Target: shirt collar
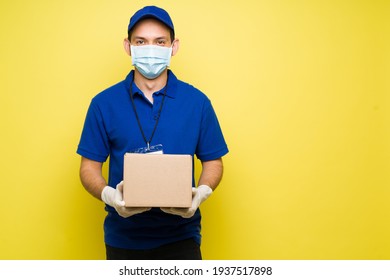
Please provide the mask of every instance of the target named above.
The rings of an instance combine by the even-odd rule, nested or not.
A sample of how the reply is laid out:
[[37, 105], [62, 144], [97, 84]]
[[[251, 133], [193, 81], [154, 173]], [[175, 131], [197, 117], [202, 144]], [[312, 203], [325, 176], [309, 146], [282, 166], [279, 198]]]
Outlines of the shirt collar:
[[[163, 94], [165, 89], [165, 87], [167, 87], [166, 93], [167, 97], [174, 98], [175, 98], [177, 93], [176, 88], [177, 88], [178, 80], [171, 70], [168, 69], [168, 81], [167, 85], [156, 93], [159, 94]], [[142, 94], [142, 93], [135, 83], [132, 83], [133, 79], [134, 74], [134, 70], [132, 70], [127, 76], [125, 80], [125, 84], [128, 92], [129, 90], [130, 92], [130, 85], [132, 84], [132, 91], [133, 95], [136, 94]]]

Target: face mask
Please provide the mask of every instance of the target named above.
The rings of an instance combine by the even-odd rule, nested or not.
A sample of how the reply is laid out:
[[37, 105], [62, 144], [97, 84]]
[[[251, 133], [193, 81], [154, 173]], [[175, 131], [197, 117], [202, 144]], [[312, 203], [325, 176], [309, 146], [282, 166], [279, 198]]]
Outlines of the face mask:
[[169, 65], [172, 52], [172, 47], [164, 47], [152, 45], [140, 46], [135, 46], [131, 45], [131, 49], [132, 63], [143, 76], [148, 79], [154, 79], [158, 77]]

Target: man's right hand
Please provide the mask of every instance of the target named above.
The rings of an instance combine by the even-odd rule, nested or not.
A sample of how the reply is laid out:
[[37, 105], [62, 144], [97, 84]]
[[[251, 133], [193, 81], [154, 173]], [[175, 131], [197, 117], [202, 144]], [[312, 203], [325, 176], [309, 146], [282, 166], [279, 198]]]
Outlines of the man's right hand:
[[125, 203], [123, 200], [123, 181], [121, 181], [116, 187], [116, 189], [113, 188], [109, 186], [104, 187], [104, 188], [101, 194], [101, 199], [107, 204], [114, 208], [121, 217], [126, 218], [127, 218], [133, 215], [141, 213], [147, 211], [148, 211], [152, 208], [142, 207], [125, 207]]

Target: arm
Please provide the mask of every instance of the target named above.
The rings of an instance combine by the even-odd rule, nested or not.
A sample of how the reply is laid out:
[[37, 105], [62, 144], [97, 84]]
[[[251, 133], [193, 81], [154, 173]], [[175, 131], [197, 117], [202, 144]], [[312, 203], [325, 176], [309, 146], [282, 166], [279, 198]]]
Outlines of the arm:
[[107, 184], [102, 174], [102, 169], [103, 163], [95, 161], [83, 157], [81, 158], [80, 173], [80, 179], [84, 187], [91, 195], [100, 200], [101, 200], [101, 195], [104, 188]]
[[125, 203], [123, 200], [123, 182], [119, 183], [115, 189], [107, 185], [106, 181], [102, 174], [102, 169], [103, 163], [95, 161], [82, 157], [80, 169], [80, 178], [82, 183], [84, 187], [91, 195], [100, 200], [101, 200], [115, 209], [121, 217], [126, 218], [131, 216], [137, 214], [150, 210], [152, 208], [140, 207], [125, 207]]
[[199, 180], [198, 185], [206, 185], [210, 187], [213, 191], [216, 189], [220, 182], [222, 178], [223, 172], [223, 165], [222, 158], [217, 159], [209, 161], [202, 161], [202, 171]]

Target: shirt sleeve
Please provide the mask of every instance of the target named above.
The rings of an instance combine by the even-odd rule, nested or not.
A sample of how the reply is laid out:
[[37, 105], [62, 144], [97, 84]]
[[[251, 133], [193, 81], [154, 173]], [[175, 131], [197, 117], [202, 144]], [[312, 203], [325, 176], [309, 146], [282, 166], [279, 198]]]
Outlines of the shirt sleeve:
[[199, 139], [197, 147], [196, 152], [197, 157], [202, 161], [206, 161], [218, 159], [228, 153], [228, 148], [226, 143], [218, 120], [214, 110], [209, 99], [206, 99], [203, 108], [201, 126]]
[[102, 114], [97, 104], [92, 100], [87, 113], [85, 121], [77, 151], [78, 154], [86, 158], [96, 161], [100, 162], [104, 162], [107, 160], [109, 153], [109, 140], [102, 115]]

